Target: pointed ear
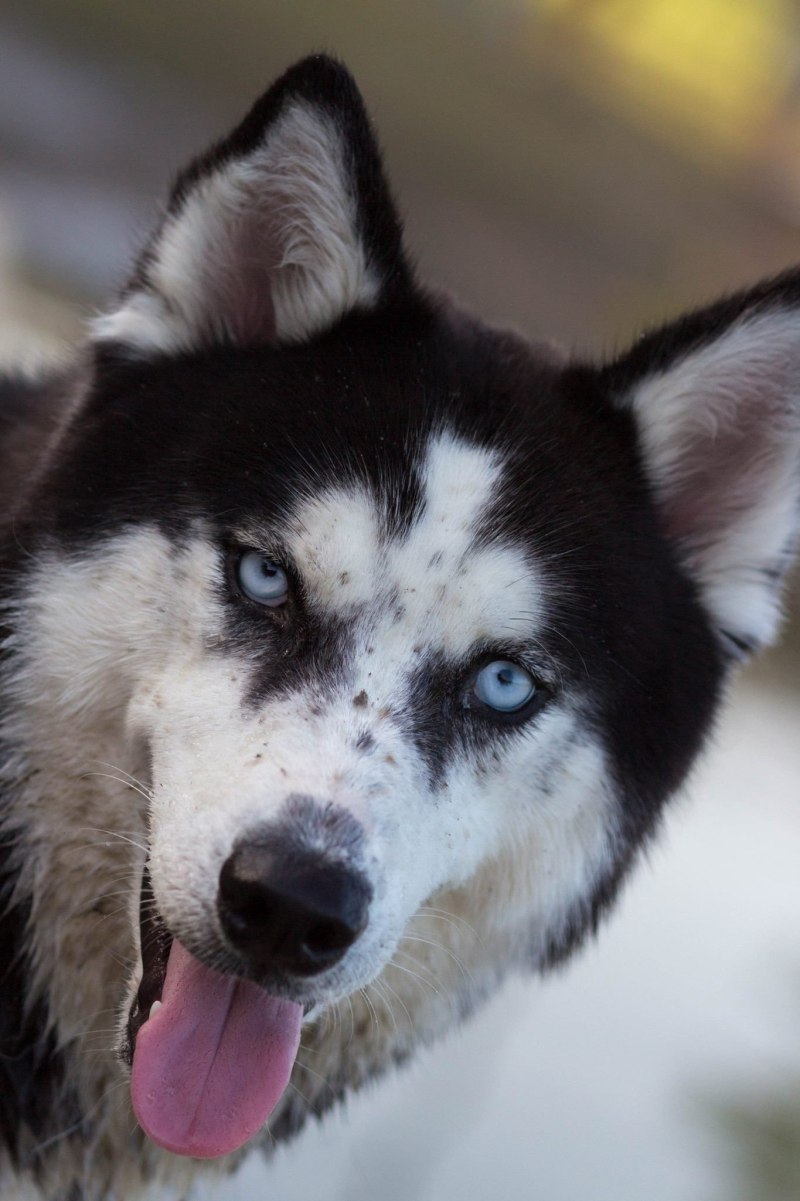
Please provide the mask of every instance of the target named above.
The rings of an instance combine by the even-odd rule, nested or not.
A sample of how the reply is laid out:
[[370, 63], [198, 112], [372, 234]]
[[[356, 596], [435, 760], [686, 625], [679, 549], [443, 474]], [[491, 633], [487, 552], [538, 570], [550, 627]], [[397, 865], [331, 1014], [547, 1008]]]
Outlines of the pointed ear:
[[164, 219], [140, 259], [119, 308], [95, 322], [95, 339], [122, 343], [129, 352], [145, 354], [195, 349], [220, 342], [242, 345], [300, 342], [323, 330], [352, 309], [374, 307], [409, 283], [401, 245], [401, 232], [381, 165], [380, 156], [360, 95], [349, 73], [332, 59], [318, 56], [301, 61], [264, 94], [234, 132], [191, 164], [176, 181]]
[[629, 411], [636, 423], [642, 456], [667, 532], [699, 588], [703, 602], [726, 648], [738, 658], [773, 641], [779, 626], [781, 590], [796, 545], [800, 523], [800, 272], [793, 272], [688, 317], [643, 339], [631, 352], [602, 372], [615, 403]]

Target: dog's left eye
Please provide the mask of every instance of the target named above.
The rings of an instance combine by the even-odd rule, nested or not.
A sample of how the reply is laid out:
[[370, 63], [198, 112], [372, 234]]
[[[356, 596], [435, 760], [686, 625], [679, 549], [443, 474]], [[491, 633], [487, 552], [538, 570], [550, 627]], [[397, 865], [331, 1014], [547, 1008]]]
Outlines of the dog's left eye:
[[276, 607], [285, 603], [288, 597], [288, 578], [283, 568], [256, 550], [245, 550], [239, 558], [235, 570], [237, 583], [244, 595], [254, 602], [271, 607]]
[[491, 709], [501, 713], [513, 713], [523, 708], [536, 694], [536, 683], [532, 675], [523, 667], [510, 661], [498, 660], [489, 663], [480, 670], [474, 680], [473, 691], [478, 700]]

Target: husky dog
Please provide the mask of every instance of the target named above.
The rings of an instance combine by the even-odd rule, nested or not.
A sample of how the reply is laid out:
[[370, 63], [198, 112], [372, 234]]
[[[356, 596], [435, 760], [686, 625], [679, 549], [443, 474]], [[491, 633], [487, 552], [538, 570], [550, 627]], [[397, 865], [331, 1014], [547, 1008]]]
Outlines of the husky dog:
[[276, 1141], [464, 1018], [510, 971], [542, 971], [569, 955], [597, 925], [700, 749], [733, 666], [775, 638], [800, 497], [800, 272], [791, 272], [650, 333], [613, 363], [572, 362], [479, 323], [415, 282], [368, 119], [350, 75], [330, 58], [312, 57], [288, 71], [232, 133], [184, 170], [118, 304], [96, 322], [89, 345], [69, 371], [40, 382], [8, 378], [0, 391], [2, 530], [0, 1132], [3, 1198], [130, 1201], [149, 1185], [185, 1189], [204, 1158], [232, 1167], [250, 1140]]

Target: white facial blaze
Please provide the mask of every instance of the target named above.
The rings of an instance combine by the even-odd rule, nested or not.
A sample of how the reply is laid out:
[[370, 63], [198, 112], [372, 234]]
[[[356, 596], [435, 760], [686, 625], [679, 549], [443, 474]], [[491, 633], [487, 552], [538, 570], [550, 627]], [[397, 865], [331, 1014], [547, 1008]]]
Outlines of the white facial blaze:
[[[74, 729], [73, 713], [82, 713], [95, 730], [117, 729], [113, 746], [98, 738], [59, 753], [75, 776], [109, 760], [133, 772], [132, 748], [146, 745], [151, 765], [149, 816], [121, 790], [121, 806], [81, 811], [81, 826], [112, 826], [148, 842], [155, 899], [171, 929], [192, 949], [221, 943], [216, 905], [220, 868], [241, 836], [280, 818], [288, 797], [298, 793], [349, 811], [364, 831], [362, 869], [374, 890], [368, 927], [357, 943], [319, 985], [319, 1001], [335, 1001], [380, 974], [416, 909], [433, 895], [443, 894], [474, 928], [520, 940], [523, 926], [535, 923], [542, 947], [575, 903], [587, 895], [606, 862], [614, 825], [602, 751], [589, 734], [578, 740], [579, 715], [567, 706], [553, 706], [486, 757], [459, 746], [433, 783], [429, 763], [409, 731], [410, 708], [426, 690], [423, 668], [436, 672], [441, 661], [467, 673], [475, 656], [494, 646], [535, 645], [547, 601], [546, 579], [522, 548], [486, 537], [486, 518], [502, 484], [501, 455], [443, 434], [420, 460], [420, 508], [408, 527], [393, 534], [368, 492], [352, 485], [306, 500], [273, 538], [287, 545], [306, 592], [309, 620], [339, 616], [346, 631], [346, 654], [329, 679], [305, 678], [260, 702], [250, 699], [259, 666], [257, 622], [250, 651], [226, 642], [223, 554], [200, 531], [177, 548], [152, 528], [113, 539], [86, 558], [50, 562], [32, 586], [30, 643], [46, 649], [28, 675], [39, 682], [24, 703], [47, 711], [39, 729]], [[487, 873], [496, 869], [505, 881], [502, 906], [491, 901]], [[407, 979], [391, 984], [410, 999]], [[450, 719], [432, 710], [431, 723]], [[62, 600], [71, 597], [67, 624]], [[456, 683], [451, 706], [462, 700]]]
[[479, 523], [486, 515], [503, 471], [499, 454], [446, 435], [434, 441], [423, 465], [423, 505], [421, 515], [405, 539], [389, 549], [387, 573], [391, 586], [397, 589], [402, 620], [396, 622], [397, 632], [385, 631], [386, 641], [423, 637], [423, 645], [452, 657], [463, 656], [482, 643], [518, 638], [534, 632], [542, 585], [532, 566], [518, 548], [497, 543], [484, 546], [474, 545]]
[[354, 488], [325, 493], [300, 506], [291, 522], [287, 539], [297, 568], [315, 602], [332, 611], [344, 612], [356, 606], [364, 605], [375, 596], [381, 552], [379, 522], [375, 506], [363, 491]]
[[[421, 466], [422, 502], [419, 515], [406, 533], [393, 539], [384, 538], [374, 499], [362, 488], [333, 489], [299, 506], [286, 533], [287, 544], [307, 583], [314, 602], [333, 614], [345, 616], [357, 605], [370, 605], [370, 642], [385, 665], [384, 686], [390, 689], [399, 669], [411, 663], [413, 647], [456, 657], [466, 655], [480, 643], [522, 638], [535, 632], [542, 598], [542, 582], [532, 564], [518, 547], [499, 542], [476, 545], [476, 534], [501, 478], [502, 464], [496, 453], [444, 434], [433, 441]], [[392, 670], [385, 659], [391, 648]]]

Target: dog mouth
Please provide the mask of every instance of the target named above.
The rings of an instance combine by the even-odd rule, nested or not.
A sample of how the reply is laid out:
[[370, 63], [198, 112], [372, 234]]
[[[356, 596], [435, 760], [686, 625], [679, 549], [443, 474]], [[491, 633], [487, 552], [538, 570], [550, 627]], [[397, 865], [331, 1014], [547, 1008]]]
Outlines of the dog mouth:
[[131, 1100], [140, 1126], [155, 1143], [174, 1153], [199, 1158], [212, 1158], [237, 1150], [263, 1127], [288, 1085], [299, 1042], [303, 1005], [271, 995], [251, 981], [212, 970], [191, 954], [169, 931], [157, 912], [149, 872], [145, 868], [140, 899], [142, 978], [127, 1021], [127, 1044], [122, 1054], [131, 1067]]
[[142, 881], [139, 910], [142, 977], [128, 1017], [126, 1042], [122, 1052], [122, 1059], [132, 1068], [134, 1052], [139, 1031], [162, 1003], [162, 999], [169, 957], [174, 939], [157, 912], [148, 868], [145, 867]]

